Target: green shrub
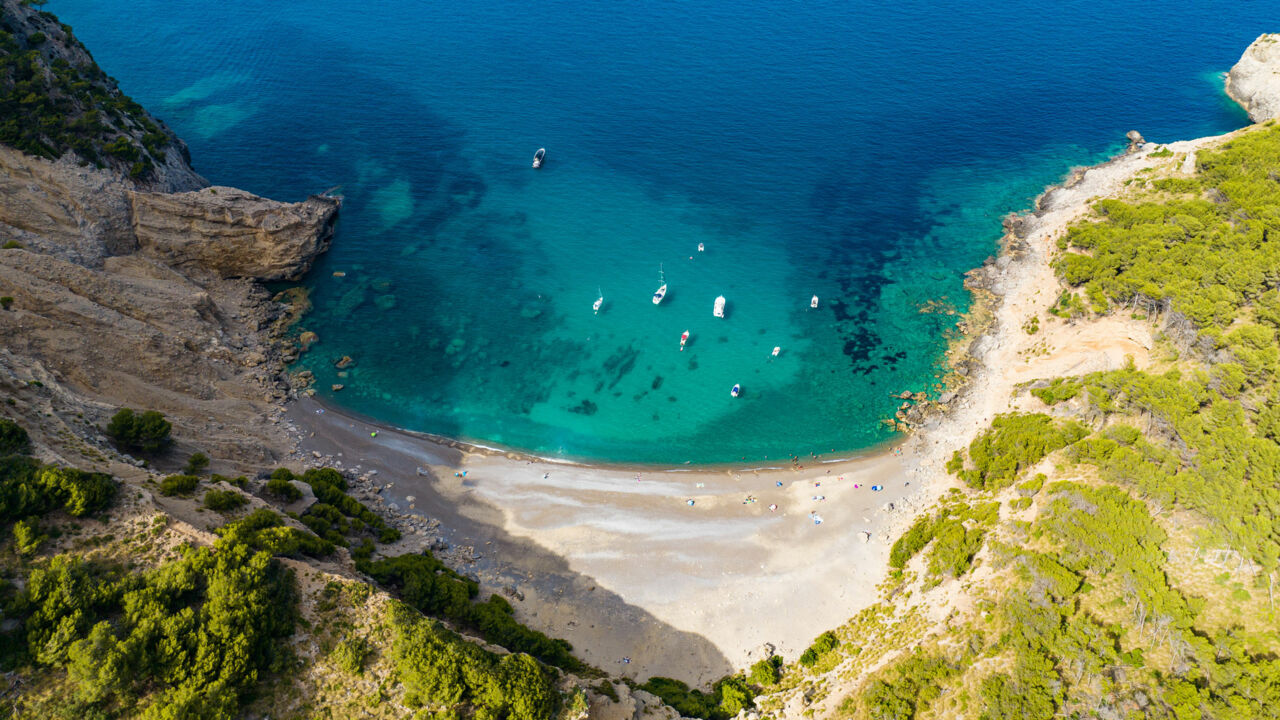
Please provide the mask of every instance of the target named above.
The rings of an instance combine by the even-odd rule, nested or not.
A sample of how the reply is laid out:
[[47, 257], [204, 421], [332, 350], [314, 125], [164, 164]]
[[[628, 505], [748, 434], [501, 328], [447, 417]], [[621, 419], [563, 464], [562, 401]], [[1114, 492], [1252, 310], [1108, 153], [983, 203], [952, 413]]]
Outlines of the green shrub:
[[10, 310], [15, 298], [11, 296], [0, 296], [0, 307], [4, 310]]
[[615, 703], [620, 702], [620, 698], [612, 682], [606, 679], [601, 681], [592, 688], [599, 694], [610, 699]]
[[334, 550], [334, 544], [305, 531], [286, 526], [280, 515], [266, 508], [259, 508], [238, 521], [231, 523], [217, 530], [218, 534], [235, 542], [279, 556], [296, 557], [303, 555], [318, 557], [331, 555]]
[[332, 655], [335, 665], [344, 672], [350, 675], [358, 675], [362, 673], [366, 660], [371, 653], [372, 649], [367, 639], [362, 636], [349, 636], [340, 641], [333, 650]]
[[146, 411], [137, 415], [131, 408], [122, 408], [112, 418], [106, 429], [106, 434], [123, 447], [138, 450], [147, 453], [157, 453], [167, 448], [171, 442], [171, 424], [165, 420], [163, 415], [155, 411]]
[[[7, 240], [0, 248], [1, 249], [21, 249], [23, 248], [22, 244], [15, 240]], [[8, 298], [11, 300], [13, 298]]]
[[230, 490], [211, 489], [207, 491], [204, 497], [204, 504], [207, 508], [219, 512], [228, 512], [233, 511], [247, 504], [248, 499], [240, 493]]
[[302, 493], [291, 481], [281, 478], [273, 477], [266, 483], [266, 492], [275, 497], [282, 499], [287, 503], [291, 503], [298, 500], [302, 497]]
[[711, 694], [690, 688], [681, 681], [663, 677], [652, 677], [639, 688], [656, 695], [682, 715], [707, 720], [726, 720], [737, 715], [741, 710], [752, 708], [751, 694], [745, 680], [738, 676], [727, 676], [714, 684]]
[[210, 462], [209, 457], [202, 452], [195, 452], [189, 458], [183, 470], [183, 474], [194, 475], [198, 475], [207, 468]]
[[28, 556], [35, 553], [44, 538], [37, 523], [20, 520], [14, 524], [12, 531], [16, 550], [19, 555]]
[[13, 421], [6, 418], [0, 418], [0, 456], [19, 454], [20, 455], [29, 453], [31, 448], [28, 434], [23, 428]]
[[195, 491], [200, 479], [192, 475], [175, 474], [166, 477], [161, 481], [159, 491], [163, 495], [168, 496], [187, 495]]
[[47, 467], [41, 471], [39, 482], [45, 492], [62, 504], [67, 513], [75, 517], [81, 517], [98, 511], [108, 506], [114, 498], [117, 491], [117, 482], [105, 473], [94, 473], [68, 468]]
[[765, 687], [776, 684], [780, 678], [780, 668], [783, 660], [777, 656], [772, 656], [759, 660], [751, 666], [747, 679], [756, 686]]

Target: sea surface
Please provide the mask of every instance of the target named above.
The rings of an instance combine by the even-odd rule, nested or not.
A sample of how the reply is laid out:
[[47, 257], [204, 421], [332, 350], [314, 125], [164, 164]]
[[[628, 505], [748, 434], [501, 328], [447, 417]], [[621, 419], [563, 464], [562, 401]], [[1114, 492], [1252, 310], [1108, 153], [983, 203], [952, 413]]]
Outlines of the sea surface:
[[[902, 391], [936, 390], [946, 340], [967, 303], [962, 274], [996, 251], [1002, 214], [1021, 209], [1074, 165], [1094, 163], [1120, 150], [1131, 128], [1157, 143], [1225, 132], [1248, 122], [1221, 91], [1222, 75], [1259, 32], [1276, 29], [1280, 8], [1268, 3], [1063, 1], [707, 2], [310, 2], [53, 0], [47, 7], [73, 26], [103, 68], [190, 144], [195, 168], [211, 180], [291, 202], [339, 186], [345, 200], [334, 246], [306, 279], [315, 308], [302, 325], [321, 339], [299, 364], [316, 372], [319, 395], [345, 408], [403, 427], [548, 455], [599, 461], [695, 464], [854, 454], [892, 439], [881, 420], [894, 414]], [[727, 318], [712, 317], [714, 298], [727, 298]], [[529, 167], [538, 147], [548, 149], [543, 170]], [[670, 289], [660, 306], [650, 298], [663, 281]], [[344, 372], [333, 366], [343, 355], [356, 361]]]

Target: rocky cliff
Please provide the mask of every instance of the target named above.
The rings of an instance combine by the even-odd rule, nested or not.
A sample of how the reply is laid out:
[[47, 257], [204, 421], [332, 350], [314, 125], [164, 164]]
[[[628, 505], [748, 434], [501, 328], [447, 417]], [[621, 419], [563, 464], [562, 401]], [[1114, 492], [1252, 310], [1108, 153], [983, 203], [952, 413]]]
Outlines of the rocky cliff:
[[209, 270], [224, 278], [245, 277], [263, 280], [294, 280], [307, 271], [317, 255], [327, 249], [332, 236], [339, 201], [325, 196], [314, 196], [301, 203], [287, 205], [264, 199], [235, 188], [213, 187], [197, 191], [171, 194], [136, 192], [128, 193], [132, 228], [141, 252], [176, 268], [196, 267]]
[[1245, 108], [1253, 122], [1260, 122], [1280, 116], [1280, 34], [1263, 34], [1250, 44], [1238, 62], [1231, 68], [1226, 79], [1225, 88], [1229, 96]]
[[[296, 279], [328, 248], [339, 206], [338, 199], [317, 196], [300, 203], [277, 202], [231, 188], [212, 188], [188, 165], [186, 146], [158, 121], [120, 92], [63, 24], [14, 0], [0, 1], [0, 285], [0, 373], [35, 394], [31, 407], [13, 407], [39, 425], [58, 413], [100, 426], [120, 406], [161, 410], [171, 419], [178, 442], [249, 463], [267, 463], [288, 442], [275, 434], [270, 418], [288, 389], [282, 369], [292, 350], [275, 342], [289, 307], [273, 300], [257, 281]], [[34, 100], [13, 105], [18, 95]]]

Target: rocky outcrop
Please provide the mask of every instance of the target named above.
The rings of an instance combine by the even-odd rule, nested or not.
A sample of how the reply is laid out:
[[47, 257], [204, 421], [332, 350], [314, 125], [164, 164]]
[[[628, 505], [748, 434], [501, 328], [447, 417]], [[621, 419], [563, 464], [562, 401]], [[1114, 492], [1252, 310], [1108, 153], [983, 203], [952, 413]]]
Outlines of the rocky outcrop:
[[221, 187], [173, 194], [140, 192], [111, 170], [82, 165], [67, 158], [54, 162], [0, 146], [0, 244], [13, 240], [28, 249], [47, 253], [86, 267], [101, 268], [108, 257], [141, 252], [184, 273], [209, 274], [222, 278], [240, 277], [261, 280], [296, 279], [310, 268], [317, 256], [328, 248], [340, 203], [334, 198], [315, 196], [299, 203], [283, 203], [259, 197], [238, 189]]
[[339, 200], [318, 196], [299, 203], [276, 202], [230, 188], [211, 188], [188, 164], [186, 146], [156, 119], [121, 93], [64, 24], [15, 0], [0, 0], [0, 58], [19, 59], [32, 77], [16, 83], [15, 62], [0, 62], [0, 109], [20, 128], [0, 145], [0, 337], [0, 375], [11, 409], [35, 419], [33, 431], [55, 412], [88, 438], [121, 406], [160, 410], [171, 420], [179, 446], [256, 466], [272, 461], [289, 442], [272, 421], [289, 389], [282, 368], [295, 351], [279, 341], [279, 330], [293, 314], [255, 281], [298, 278], [330, 244]]
[[1228, 95], [1245, 109], [1253, 122], [1260, 122], [1280, 116], [1280, 34], [1263, 34], [1250, 44], [1240, 59], [1230, 70], [1225, 81], [1225, 88]]
[[196, 267], [208, 270], [223, 278], [241, 277], [267, 281], [296, 279], [308, 270], [316, 257], [327, 249], [331, 239], [339, 205], [338, 199], [315, 195], [300, 203], [284, 205], [234, 188], [212, 187], [197, 191], [172, 194], [129, 192], [129, 201], [133, 232], [141, 252], [178, 269]]

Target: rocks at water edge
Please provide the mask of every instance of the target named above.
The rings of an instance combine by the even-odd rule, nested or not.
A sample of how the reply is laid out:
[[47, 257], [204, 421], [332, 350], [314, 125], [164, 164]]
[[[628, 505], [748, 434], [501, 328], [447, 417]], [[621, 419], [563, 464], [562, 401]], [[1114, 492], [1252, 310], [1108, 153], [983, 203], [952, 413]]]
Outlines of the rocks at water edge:
[[1230, 70], [1225, 81], [1225, 88], [1228, 95], [1245, 109], [1253, 122], [1260, 122], [1280, 116], [1280, 32], [1260, 35], [1245, 51], [1241, 58]]

